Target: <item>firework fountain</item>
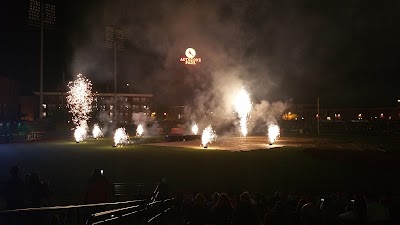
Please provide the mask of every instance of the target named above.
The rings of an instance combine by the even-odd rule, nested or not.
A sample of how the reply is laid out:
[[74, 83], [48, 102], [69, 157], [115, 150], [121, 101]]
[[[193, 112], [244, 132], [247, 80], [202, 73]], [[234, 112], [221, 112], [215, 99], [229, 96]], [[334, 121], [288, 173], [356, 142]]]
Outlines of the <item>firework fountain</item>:
[[72, 120], [75, 126], [76, 126], [74, 135], [77, 142], [84, 140], [87, 136], [88, 128], [87, 123], [90, 118], [90, 113], [92, 112], [92, 108], [93, 96], [91, 92], [92, 88], [92, 84], [91, 81], [81, 74], [78, 74], [77, 79], [68, 83], [69, 90], [66, 98], [67, 100], [67, 104], [69, 111], [72, 115]]
[[242, 88], [235, 98], [234, 107], [236, 112], [237, 112], [240, 122], [240, 131], [242, 136], [246, 137], [248, 133], [247, 126], [252, 108], [252, 104], [249, 93], [247, 92], [245, 88]]
[[141, 137], [144, 131], [144, 129], [142, 125], [143, 124], [139, 124], [137, 127], [136, 132], [136, 136]]
[[129, 137], [127, 133], [126, 132], [125, 128], [121, 128], [123, 127], [116, 129], [114, 136], [114, 145], [113, 147], [121, 146], [129, 142]]
[[280, 129], [278, 125], [270, 125], [268, 128], [268, 137], [270, 145], [272, 145], [277, 139], [280, 135]]
[[196, 124], [194, 124], [191, 129], [192, 133], [195, 135], [197, 135], [198, 131], [198, 125]]
[[93, 138], [97, 139], [98, 138], [103, 136], [102, 130], [101, 129], [98, 124], [95, 124], [92, 132]]
[[212, 141], [216, 140], [217, 136], [215, 132], [212, 128], [210, 124], [209, 126], [204, 129], [202, 135], [202, 146], [205, 148], [207, 148], [210, 143], [211, 145]]
[[88, 128], [86, 121], [81, 121], [80, 125], [75, 128], [74, 135], [76, 142], [76, 143], [80, 143], [78, 142], [85, 140], [87, 136], [87, 132]]

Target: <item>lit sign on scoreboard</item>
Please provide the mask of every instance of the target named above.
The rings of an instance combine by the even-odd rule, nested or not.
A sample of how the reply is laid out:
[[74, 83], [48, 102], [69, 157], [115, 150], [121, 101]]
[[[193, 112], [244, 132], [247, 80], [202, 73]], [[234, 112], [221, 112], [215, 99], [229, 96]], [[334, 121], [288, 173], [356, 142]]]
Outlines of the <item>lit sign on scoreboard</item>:
[[186, 57], [184, 57], [180, 58], [180, 61], [185, 63], [186, 64], [190, 65], [194, 65], [198, 63], [201, 63], [201, 58], [196, 58], [196, 51], [192, 48], [187, 48], [185, 52]]

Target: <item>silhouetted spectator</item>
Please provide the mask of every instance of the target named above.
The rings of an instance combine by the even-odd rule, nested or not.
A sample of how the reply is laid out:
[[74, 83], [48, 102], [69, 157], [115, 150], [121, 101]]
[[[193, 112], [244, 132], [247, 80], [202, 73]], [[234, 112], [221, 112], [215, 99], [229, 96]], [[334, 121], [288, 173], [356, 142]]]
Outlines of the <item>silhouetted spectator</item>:
[[325, 197], [321, 203], [320, 205], [321, 219], [321, 224], [324, 225], [336, 225], [339, 223], [338, 219], [338, 215], [336, 210], [334, 209], [333, 204], [333, 203], [330, 197]]
[[383, 205], [378, 201], [380, 200], [378, 195], [373, 193], [371, 193], [366, 195], [367, 207], [366, 205], [367, 211], [367, 222], [370, 223], [384, 223], [389, 221], [389, 210]]
[[207, 202], [206, 206], [210, 209], [215, 205], [218, 200], [219, 194], [220, 193], [216, 192], [212, 195], [212, 197], [209, 202]]
[[25, 197], [24, 194], [25, 190], [25, 186], [23, 181], [19, 176], [19, 167], [17, 166], [12, 166], [10, 170], [10, 174], [11, 176], [8, 181], [6, 185], [5, 192], [6, 208], [11, 210], [12, 209], [24, 208], [24, 201]]
[[188, 221], [190, 225], [204, 225], [208, 223], [209, 219], [209, 211], [206, 207], [205, 202], [206, 204], [206, 200], [203, 194], [200, 193], [196, 195], [194, 200], [194, 204], [191, 210], [190, 217], [189, 215]]
[[37, 173], [32, 173], [29, 177], [29, 183], [25, 186], [27, 187], [28, 203], [29, 207], [41, 207], [42, 200], [46, 199], [48, 197], [46, 191], [43, 186]]
[[249, 192], [245, 192], [240, 195], [240, 199], [234, 211], [233, 216], [233, 224], [236, 225], [255, 225], [259, 224], [258, 217], [256, 210], [254, 206], [251, 201], [250, 196], [248, 193]]
[[367, 210], [365, 201], [362, 195], [356, 195], [353, 202], [351, 211], [341, 214], [339, 216], [340, 221], [344, 222], [345, 223], [361, 225], [366, 224], [367, 220], [366, 216]]
[[233, 208], [229, 197], [226, 193], [221, 193], [218, 198], [218, 200], [214, 207], [212, 209], [212, 224], [217, 225], [227, 225], [231, 224]]
[[301, 219], [301, 213], [302, 207], [308, 202], [303, 198], [301, 198], [298, 202], [296, 209], [295, 215], [296, 214], [298, 220], [300, 221]]
[[320, 224], [320, 220], [318, 207], [313, 203], [307, 203], [302, 207], [301, 214], [301, 220], [303, 225], [318, 225]]
[[287, 213], [283, 203], [281, 201], [277, 201], [272, 211], [268, 213], [267, 214], [264, 219], [264, 223], [267, 225], [282, 225], [287, 224], [289, 219], [291, 219], [292, 218], [288, 218], [288, 213]]
[[103, 175], [102, 170], [98, 169], [95, 169], [92, 174], [88, 182], [86, 196], [86, 203], [105, 203], [109, 201], [110, 199], [110, 195], [111, 189], [110, 184], [106, 177]]

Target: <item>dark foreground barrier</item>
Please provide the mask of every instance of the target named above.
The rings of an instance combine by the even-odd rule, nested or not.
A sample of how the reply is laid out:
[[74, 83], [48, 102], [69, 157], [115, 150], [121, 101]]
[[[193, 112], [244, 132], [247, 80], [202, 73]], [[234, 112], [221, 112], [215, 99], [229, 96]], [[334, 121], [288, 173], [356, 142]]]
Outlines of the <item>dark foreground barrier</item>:
[[167, 224], [167, 219], [168, 215], [172, 210], [175, 203], [173, 198], [162, 200], [157, 199], [159, 192], [157, 187], [150, 198], [143, 200], [137, 200], [106, 203], [62, 206], [30, 208], [0, 211], [0, 224], [7, 224], [11, 225], [15, 224], [22, 225], [35, 225], [39, 224], [44, 225], [62, 224], [79, 225], [111, 224], [115, 225], [124, 224], [138, 225], [145, 224], [152, 224], [156, 222], [159, 224]]
[[58, 224], [62, 221], [63, 223], [70, 224], [74, 224], [79, 225], [84, 224], [91, 214], [101, 212], [101, 211], [127, 207], [135, 207], [145, 203], [145, 200], [135, 200], [131, 201], [117, 202], [110, 203], [88, 204], [80, 205], [58, 206], [50, 207], [30, 208], [11, 210], [0, 211], [0, 224], [10, 224], [27, 225], [40, 224], [45, 225], [54, 224]]

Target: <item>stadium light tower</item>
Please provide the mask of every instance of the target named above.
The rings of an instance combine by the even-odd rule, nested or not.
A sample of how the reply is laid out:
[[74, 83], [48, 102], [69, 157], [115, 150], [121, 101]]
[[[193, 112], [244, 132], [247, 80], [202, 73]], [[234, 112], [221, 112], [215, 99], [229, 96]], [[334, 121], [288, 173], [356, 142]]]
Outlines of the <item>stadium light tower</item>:
[[55, 24], [56, 14], [55, 9], [55, 5], [49, 2], [45, 2], [45, 0], [30, 0], [29, 3], [28, 19], [30, 25], [40, 28], [40, 90], [39, 113], [39, 118], [43, 118], [43, 108], [44, 110], [43, 101], [43, 53], [44, 43], [43, 39], [44, 33], [44, 29], [53, 29]]
[[113, 49], [114, 59], [114, 68], [113, 74], [114, 72], [114, 115], [116, 118], [117, 94], [117, 50], [121, 51], [124, 50], [125, 46], [124, 33], [121, 29], [119, 29], [114, 26], [106, 26], [105, 33], [105, 47]]

